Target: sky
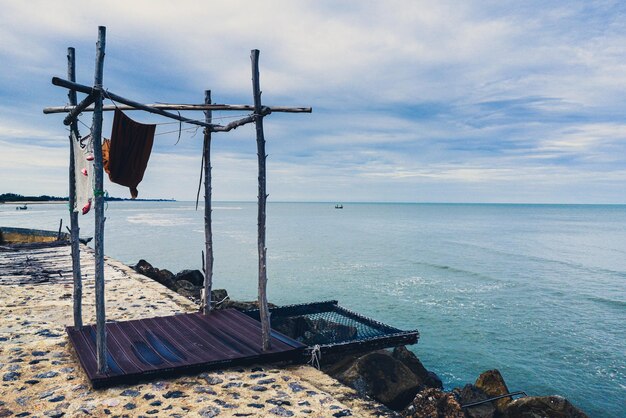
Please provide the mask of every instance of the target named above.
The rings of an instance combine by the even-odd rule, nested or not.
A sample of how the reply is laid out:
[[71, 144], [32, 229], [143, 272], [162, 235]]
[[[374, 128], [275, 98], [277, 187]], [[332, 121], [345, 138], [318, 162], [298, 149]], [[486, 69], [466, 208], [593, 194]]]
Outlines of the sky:
[[[260, 76], [264, 105], [313, 107], [312, 114], [270, 114], [264, 121], [267, 144], [269, 201], [545, 203], [626, 203], [626, 3], [619, 1], [299, 1], [89, 1], [0, 1], [0, 193], [68, 195], [69, 140], [62, 114], [43, 115], [43, 107], [67, 105], [67, 90], [51, 85], [52, 76], [67, 78], [67, 47], [76, 47], [78, 83], [92, 86], [98, 25], [107, 27], [104, 87], [113, 93], [144, 103], [202, 103], [205, 89], [211, 89], [214, 103], [252, 104], [250, 50], [260, 49]], [[185, 124], [179, 142], [177, 122], [135, 110], [128, 115], [139, 122], [159, 124], [150, 161], [138, 197], [195, 200], [201, 165], [202, 130]], [[257, 163], [254, 125], [248, 125], [231, 132], [212, 134], [213, 199], [254, 201], [257, 196]], [[105, 187], [111, 196], [129, 197], [129, 190], [106, 180]], [[227, 122], [245, 113], [214, 112], [215, 123]], [[80, 134], [89, 133], [92, 114], [81, 114]], [[104, 135], [109, 137], [113, 113], [104, 114]], [[203, 119], [203, 114], [189, 112], [184, 116]]]

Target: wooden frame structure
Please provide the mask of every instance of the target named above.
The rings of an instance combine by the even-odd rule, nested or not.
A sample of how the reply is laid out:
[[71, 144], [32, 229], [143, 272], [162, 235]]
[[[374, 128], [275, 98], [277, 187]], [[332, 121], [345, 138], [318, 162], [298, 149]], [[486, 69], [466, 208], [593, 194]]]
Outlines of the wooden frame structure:
[[[270, 349], [270, 322], [266, 291], [267, 283], [265, 229], [267, 192], [266, 187], [266, 160], [263, 118], [273, 112], [310, 113], [313, 109], [306, 107], [274, 107], [262, 105], [259, 75], [259, 50], [251, 50], [253, 105], [211, 104], [211, 91], [205, 91], [204, 104], [144, 104], [122, 97], [103, 88], [103, 74], [106, 38], [106, 27], [99, 26], [93, 88], [76, 83], [75, 68], [75, 50], [68, 47], [68, 80], [53, 77], [52, 84], [69, 90], [69, 106], [44, 108], [43, 113], [68, 113], [63, 123], [70, 126], [70, 144], [80, 138], [76, 118], [83, 112], [94, 112], [91, 133], [94, 144], [95, 206], [95, 280], [97, 372], [102, 374], [107, 371], [104, 259], [104, 194], [103, 190], [102, 129], [103, 112], [119, 108], [123, 110], [142, 110], [186, 123], [204, 127], [203, 159], [205, 199], [205, 278], [202, 305], [202, 310], [206, 316], [211, 312], [211, 298], [213, 259], [211, 217], [212, 181], [210, 156], [211, 134], [215, 132], [226, 132], [249, 123], [255, 123], [258, 163], [258, 245], [259, 267], [258, 296], [262, 333], [261, 344], [264, 351]], [[70, 145], [69, 195], [71, 210], [71, 235], [74, 290], [73, 304], [74, 326], [77, 330], [82, 328], [82, 282], [79, 258], [79, 227], [77, 214], [73, 209], [75, 193], [74, 154]], [[239, 111], [253, 111], [251, 115], [225, 125], [212, 124], [212, 110]], [[168, 110], [204, 111], [204, 121], [189, 119]], [[104, 106], [103, 101], [106, 97], [120, 104], [113, 106]], [[84, 100], [77, 102], [76, 92], [88, 94]]]

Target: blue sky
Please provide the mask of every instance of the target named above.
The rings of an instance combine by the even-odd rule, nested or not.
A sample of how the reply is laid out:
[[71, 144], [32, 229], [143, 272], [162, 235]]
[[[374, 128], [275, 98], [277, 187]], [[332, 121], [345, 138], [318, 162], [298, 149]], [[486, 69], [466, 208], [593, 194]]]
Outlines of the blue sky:
[[[61, 115], [42, 115], [43, 107], [67, 104], [66, 90], [50, 85], [51, 76], [66, 76], [66, 47], [76, 47], [78, 82], [92, 85], [97, 25], [107, 26], [104, 86], [114, 93], [142, 102], [201, 103], [204, 89], [211, 89], [215, 103], [251, 103], [250, 49], [260, 48], [261, 80], [265, 105], [313, 106], [313, 114], [272, 114], [265, 120], [270, 201], [532, 202], [545, 203], [626, 203], [626, 5], [618, 1], [454, 1], [315, 1], [215, 2], [193, 1], [0, 1], [0, 192], [67, 195], [68, 139]], [[151, 160], [140, 188], [140, 197], [195, 199], [200, 166], [202, 131], [186, 130], [177, 146], [177, 124], [159, 125]], [[216, 200], [256, 200], [256, 149], [253, 125], [213, 136], [214, 196]], [[172, 122], [160, 117], [133, 111], [130, 116], [145, 123]], [[112, 195], [127, 196], [127, 189], [107, 182], [106, 188]], [[105, 114], [105, 135], [109, 134], [112, 114]], [[84, 113], [80, 120], [89, 126], [92, 115]], [[215, 117], [233, 116], [216, 112]]]

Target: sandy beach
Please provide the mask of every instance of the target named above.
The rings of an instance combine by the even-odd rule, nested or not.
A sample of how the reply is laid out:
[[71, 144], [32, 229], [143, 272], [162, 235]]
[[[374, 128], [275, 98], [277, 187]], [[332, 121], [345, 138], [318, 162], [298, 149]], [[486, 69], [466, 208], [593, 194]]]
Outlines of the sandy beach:
[[[264, 365], [207, 372], [196, 375], [141, 383], [129, 386], [118, 386], [102, 390], [93, 390], [77, 359], [65, 333], [65, 326], [72, 324], [72, 291], [71, 272], [59, 267], [58, 279], [44, 284], [15, 284], [0, 280], [0, 376], [0, 416], [58, 417], [65, 416], [191, 417], [278, 416], [303, 416], [320, 417], [359, 416], [395, 416], [379, 404], [361, 398], [354, 391], [312, 367], [305, 365], [292, 366]], [[105, 270], [107, 303], [107, 320], [126, 320], [194, 311], [198, 308], [192, 302], [110, 258], [106, 258]], [[93, 301], [93, 252], [82, 245], [81, 262], [86, 279], [84, 283], [84, 321], [91, 324], [95, 321]], [[71, 264], [69, 246], [54, 248], [56, 257]], [[0, 253], [0, 263], [8, 263], [12, 253]]]

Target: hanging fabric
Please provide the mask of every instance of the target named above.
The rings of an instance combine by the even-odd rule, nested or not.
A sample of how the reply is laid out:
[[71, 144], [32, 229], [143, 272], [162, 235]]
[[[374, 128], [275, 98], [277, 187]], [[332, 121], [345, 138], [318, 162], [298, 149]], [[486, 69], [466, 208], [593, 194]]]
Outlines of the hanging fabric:
[[156, 125], [148, 125], [135, 122], [117, 108], [115, 112], [110, 143], [103, 142], [103, 155], [106, 151], [108, 155], [107, 161], [104, 165], [105, 171], [109, 174], [109, 178], [112, 182], [129, 187], [132, 200], [138, 196], [137, 185], [141, 182], [151, 153]]
[[88, 213], [92, 206], [94, 196], [93, 191], [93, 142], [90, 134], [72, 142], [74, 154], [74, 167], [76, 187], [75, 190], [75, 202], [73, 210], [84, 214]]

